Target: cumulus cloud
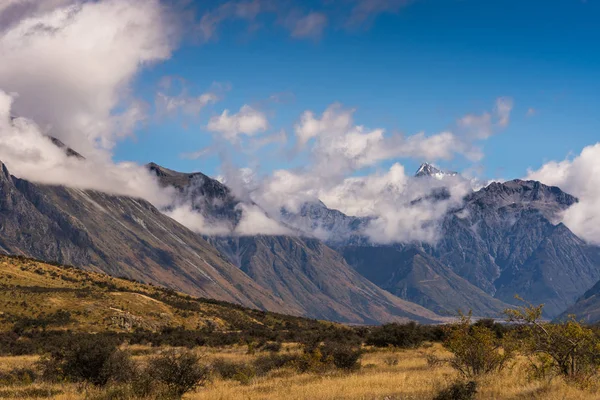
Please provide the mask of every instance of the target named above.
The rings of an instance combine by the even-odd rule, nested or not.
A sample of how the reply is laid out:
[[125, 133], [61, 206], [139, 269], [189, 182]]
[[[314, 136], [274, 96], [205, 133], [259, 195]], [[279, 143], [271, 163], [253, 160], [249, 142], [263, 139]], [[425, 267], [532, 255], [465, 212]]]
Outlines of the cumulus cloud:
[[[345, 108], [339, 104], [332, 104], [320, 116], [309, 110], [302, 114], [294, 129], [297, 152], [306, 152], [310, 162], [304, 167], [295, 169], [279, 169], [265, 176], [246, 174], [247, 178], [242, 181], [236, 178], [242, 174], [234, 168], [226, 168], [223, 181], [237, 191], [237, 195], [260, 207], [270, 216], [281, 217], [281, 209], [296, 214], [304, 204], [322, 201], [330, 207], [352, 216], [368, 217], [368, 223], [364, 224], [362, 233], [375, 242], [384, 243], [399, 241], [423, 241], [433, 243], [439, 236], [439, 223], [449, 208], [459, 205], [463, 198], [473, 187], [474, 182], [460, 176], [449, 176], [441, 180], [421, 179], [406, 174], [404, 168], [397, 160], [403, 158], [413, 158], [419, 160], [447, 160], [460, 155], [471, 160], [479, 160], [482, 156], [481, 150], [474, 144], [475, 138], [446, 131], [430, 135], [421, 132], [413, 135], [388, 134], [381, 128], [370, 129], [354, 123], [354, 110]], [[496, 106], [499, 123], [508, 124], [507, 102], [499, 101]], [[382, 173], [379, 169], [383, 162], [395, 162], [388, 171]], [[377, 172], [361, 176], [355, 176], [358, 172], [376, 168]], [[322, 238], [327, 234], [321, 230], [312, 233]], [[431, 196], [443, 189], [444, 196]]]
[[13, 98], [0, 90], [0, 160], [6, 164], [10, 172], [18, 177], [39, 183], [65, 185], [69, 187], [83, 189], [92, 189], [114, 194], [125, 195], [147, 199], [157, 206], [164, 206], [169, 204], [173, 195], [171, 191], [161, 188], [145, 167], [130, 162], [114, 163], [108, 158], [88, 160], [68, 156], [65, 150], [53, 144], [49, 137], [43, 134], [35, 123], [29, 119], [11, 117], [10, 108]]
[[[155, 105], [156, 111], [159, 116], [182, 114], [186, 116], [194, 117], [199, 115], [204, 108], [219, 101], [223, 98], [225, 92], [231, 88], [228, 84], [214, 83], [209, 90], [204, 93], [195, 96], [189, 94], [190, 90], [186, 81], [180, 78], [168, 76], [162, 79], [160, 85], [160, 89], [157, 93], [155, 99]], [[179, 87], [179, 91], [173, 94], [176, 81]]]
[[98, 147], [111, 148], [119, 137], [130, 134], [132, 126], [144, 118], [139, 102], [130, 95], [128, 85], [141, 66], [169, 58], [176, 38], [176, 30], [168, 23], [169, 13], [158, 0], [106, 0], [93, 2], [78, 2], [42, 12], [38, 6], [33, 13], [23, 15], [0, 34], [0, 89], [19, 94], [14, 103], [14, 114], [34, 120], [51, 134], [89, 154]]
[[[0, 24], [0, 157], [14, 175], [37, 183], [66, 185], [74, 188], [99, 190], [109, 193], [141, 197], [160, 207], [169, 203], [172, 193], [161, 188], [145, 167], [132, 163], [113, 163], [109, 150], [119, 138], [129, 134], [146, 118], [147, 105], [130, 94], [130, 82], [144, 65], [168, 59], [175, 45], [176, 31], [171, 24], [169, 11], [157, 0], [48, 1], [19, 0], [1, 3], [0, 19], [7, 24]], [[54, 145], [48, 136], [54, 136], [84, 155], [86, 160], [67, 156], [64, 150]]]
[[265, 132], [269, 125], [265, 114], [255, 109], [248, 105], [243, 105], [238, 113], [230, 114], [230, 110], [225, 110], [221, 115], [212, 117], [207, 125], [207, 129], [212, 132], [220, 133], [225, 139], [233, 143], [237, 142], [240, 135], [253, 136], [261, 132]]
[[513, 106], [513, 99], [506, 97], [501, 97], [496, 100], [494, 109], [492, 113], [486, 112], [480, 115], [470, 114], [459, 119], [458, 124], [472, 139], [487, 139], [501, 129], [507, 127], [510, 121], [510, 116]]
[[203, 214], [194, 209], [190, 203], [182, 204], [174, 208], [168, 210], [164, 213], [192, 231], [205, 235], [212, 236], [224, 236], [233, 234], [232, 227], [226, 223], [207, 219], [203, 215]]
[[241, 220], [235, 229], [234, 234], [244, 236], [260, 234], [263, 235], [296, 235], [290, 229], [285, 227], [281, 223], [267, 215], [264, 210], [254, 205], [250, 205], [241, 203], [239, 206], [242, 212], [242, 216]]
[[567, 159], [562, 161], [552, 161], [545, 164], [538, 170], [529, 170], [527, 179], [538, 180], [546, 184], [556, 186], [578, 198], [579, 202], [568, 209], [563, 216], [563, 222], [578, 236], [592, 243], [600, 245], [600, 143], [583, 148], [581, 153], [571, 160]]
[[308, 111], [303, 114], [295, 128], [298, 146], [302, 150], [310, 140], [314, 140], [311, 150], [319, 169], [326, 167], [326, 171], [331, 174], [341, 174], [378, 164], [382, 161], [399, 158], [411, 158], [421, 160], [447, 160], [452, 158], [456, 155], [462, 155], [472, 160], [479, 160], [482, 156], [481, 152], [472, 142], [467, 141], [451, 132], [447, 131], [427, 136], [423, 131], [413, 135], [387, 134], [383, 128], [368, 129], [363, 126], [354, 124], [353, 117], [354, 109], [345, 109], [339, 104], [333, 104], [324, 111], [320, 118], [315, 116], [313, 112]]

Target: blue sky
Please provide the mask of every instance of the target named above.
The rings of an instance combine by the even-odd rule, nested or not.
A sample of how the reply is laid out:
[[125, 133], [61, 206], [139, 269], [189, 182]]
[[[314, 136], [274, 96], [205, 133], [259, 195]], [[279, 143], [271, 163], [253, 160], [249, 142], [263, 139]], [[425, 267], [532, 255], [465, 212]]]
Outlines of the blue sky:
[[[266, 135], [285, 129], [289, 136], [303, 112], [310, 109], [318, 116], [334, 101], [356, 110], [354, 119], [357, 124], [410, 135], [423, 131], [432, 135], [455, 126], [456, 120], [467, 114], [479, 114], [491, 110], [497, 97], [511, 97], [514, 103], [509, 125], [481, 143], [486, 157], [475, 162], [458, 155], [450, 160], [424, 160], [418, 157], [386, 160], [380, 167], [385, 168], [399, 160], [410, 172], [422, 161], [433, 161], [445, 168], [462, 171], [476, 169], [484, 178], [512, 178], [525, 176], [529, 167], [538, 168], [548, 160], [560, 160], [598, 141], [600, 130], [600, 2], [593, 0], [514, 1], [509, 0], [416, 0], [394, 12], [380, 12], [354, 27], [345, 26], [341, 10], [320, 2], [300, 3], [303, 11], [324, 12], [328, 18], [327, 25], [319, 37], [295, 38], [269, 13], [259, 14], [254, 21], [224, 20], [220, 25], [216, 36], [204, 43], [188, 31], [179, 48], [168, 61], [148, 66], [136, 79], [134, 93], [152, 105], [160, 81], [167, 75], [183, 78], [188, 95], [199, 95], [210, 90], [215, 81], [227, 86], [219, 101], [204, 108], [197, 116], [154, 116], [137, 131], [135, 137], [119, 143], [115, 149], [115, 160], [152, 161], [174, 169], [218, 175], [220, 162], [216, 151], [198, 159], [185, 159], [180, 155], [211, 145], [215, 139], [206, 128], [209, 118], [229, 109], [233, 113], [248, 104], [264, 113], [270, 122]], [[274, 169], [302, 166], [306, 155], [289, 158], [290, 151], [277, 151], [273, 144], [253, 152], [241, 152], [235, 145], [227, 148], [228, 157], [239, 166], [252, 165], [267, 173]], [[196, 4], [198, 18], [220, 4]]]

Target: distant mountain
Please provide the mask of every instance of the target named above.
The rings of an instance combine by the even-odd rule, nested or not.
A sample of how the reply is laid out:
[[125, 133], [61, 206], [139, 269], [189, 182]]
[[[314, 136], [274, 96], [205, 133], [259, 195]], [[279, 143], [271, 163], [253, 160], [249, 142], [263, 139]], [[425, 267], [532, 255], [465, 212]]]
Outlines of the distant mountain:
[[239, 201], [233, 195], [228, 187], [218, 181], [207, 176], [199, 172], [193, 173], [182, 173], [165, 168], [154, 163], [150, 163], [145, 166], [156, 175], [161, 185], [175, 188], [178, 192], [178, 198], [174, 200], [174, 206], [178, 203], [190, 203], [195, 210], [201, 214], [210, 222], [215, 222], [226, 223], [232, 229], [239, 223], [241, 216], [241, 211], [238, 207]]
[[473, 311], [475, 316], [499, 317], [509, 305], [493, 297], [456, 274], [448, 267], [416, 246], [388, 245], [384, 246], [347, 246], [341, 250], [344, 257], [358, 272], [380, 287], [402, 298], [419, 304], [441, 315], [456, 316], [459, 310], [463, 312]]
[[515, 180], [503, 183], [496, 182], [468, 196], [463, 207], [450, 213], [443, 222], [441, 240], [428, 250], [429, 254], [451, 268], [454, 272], [502, 301], [514, 303], [514, 295], [518, 294], [533, 303], [544, 303], [547, 316], [556, 316], [570, 305], [600, 278], [600, 260], [597, 255], [599, 248], [587, 244], [571, 232], [566, 226], [559, 222], [562, 214], [567, 208], [577, 202], [576, 198], [555, 187], [550, 187], [534, 181]]
[[[421, 307], [398, 298], [377, 287], [352, 269], [339, 254], [318, 240], [308, 237], [255, 235], [240, 237], [204, 237], [230, 261], [259, 284], [286, 304], [301, 310], [301, 314], [319, 318], [350, 322], [373, 323], [398, 319], [428, 321], [439, 319], [437, 315]], [[162, 185], [178, 188], [182, 200], [186, 199], [192, 203], [195, 210], [208, 219], [219, 220], [227, 219], [235, 224], [239, 220], [238, 205], [241, 201], [235, 198], [226, 186], [215, 180], [199, 173], [179, 173], [154, 164], [148, 164], [148, 168], [155, 173]], [[328, 229], [349, 229], [360, 222], [337, 211], [328, 209], [321, 203], [312, 205], [308, 202], [295, 217], [290, 214], [282, 220], [292, 228], [313, 228], [294, 224], [299, 216], [307, 216], [303, 223], [313, 218]]]
[[419, 168], [415, 174], [415, 177], [432, 177], [438, 179], [442, 179], [447, 176], [456, 176], [459, 174], [456, 172], [448, 172], [441, 170], [437, 168], [431, 164], [427, 163], [423, 163]]
[[579, 298], [576, 303], [567, 308], [562, 314], [557, 317], [558, 320], [564, 320], [573, 314], [577, 320], [583, 320], [587, 323], [592, 324], [596, 324], [600, 322], [600, 281], [599, 281]]
[[340, 211], [328, 208], [323, 202], [318, 201], [304, 203], [297, 212], [292, 212], [285, 209], [281, 209], [281, 219], [285, 224], [294, 228], [308, 235], [311, 235], [323, 240], [329, 244], [334, 245], [342, 243], [360, 243], [365, 241], [362, 231], [372, 219], [368, 217], [360, 217], [348, 216]]
[[[390, 246], [373, 244], [362, 232], [371, 219], [348, 216], [317, 201], [306, 203], [295, 212], [282, 210], [281, 221], [310, 237], [320, 238], [329, 246], [344, 256], [346, 262], [362, 275], [383, 289], [404, 299], [424, 306], [442, 314], [453, 314], [458, 309], [471, 309], [482, 316], [496, 316], [514, 300], [515, 293], [534, 303], [545, 303], [546, 316], [554, 317], [570, 305], [600, 278], [600, 260], [597, 247], [587, 245], [560, 222], [563, 211], [577, 202], [576, 198], [555, 187], [549, 187], [538, 182], [515, 180], [502, 183], [496, 182], [466, 196], [462, 206], [453, 208], [440, 223], [440, 240], [433, 245], [416, 243]], [[297, 254], [287, 253], [289, 246], [276, 245], [276, 238], [245, 240], [241, 250], [231, 242], [208, 238], [233, 262], [260, 282], [259, 273], [250, 273], [251, 259], [237, 256], [251, 248], [251, 254], [273, 252], [277, 247], [279, 256], [289, 265], [296, 263]], [[227, 187], [204, 176], [202, 189], [181, 189], [206, 201], [229, 205], [229, 209], [235, 209], [236, 202]], [[444, 172], [428, 164], [423, 164], [417, 173], [417, 177], [431, 177], [439, 179], [457, 174]], [[427, 197], [442, 202], [450, 196], [446, 188], [440, 186]], [[200, 209], [210, 215], [209, 207], [203, 205]], [[217, 185], [219, 190], [207, 189]], [[264, 263], [270, 267], [272, 259]], [[319, 260], [326, 264], [331, 261]]]

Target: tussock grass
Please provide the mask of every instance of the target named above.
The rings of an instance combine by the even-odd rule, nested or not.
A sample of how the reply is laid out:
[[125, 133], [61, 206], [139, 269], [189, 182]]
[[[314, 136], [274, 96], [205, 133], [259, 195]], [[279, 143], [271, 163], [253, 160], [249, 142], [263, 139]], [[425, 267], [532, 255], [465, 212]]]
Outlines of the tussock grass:
[[[408, 400], [433, 399], [438, 392], [459, 379], [456, 371], [444, 364], [430, 366], [427, 361], [428, 354], [443, 359], [450, 356], [439, 343], [427, 348], [399, 351], [367, 348], [361, 360], [362, 368], [356, 372], [344, 372], [337, 370], [318, 374], [312, 373], [300, 374], [292, 368], [287, 368], [271, 371], [264, 376], [253, 377], [248, 383], [234, 380], [225, 380], [215, 376], [207, 386], [184, 396], [186, 400], [235, 400], [239, 399], [262, 400], [335, 400], [341, 399], [360, 400]], [[559, 377], [548, 380], [529, 380], [525, 371], [526, 360], [518, 356], [513, 365], [499, 373], [482, 377], [478, 381], [477, 399], [518, 400], [522, 399], [557, 400], [588, 400], [600, 398], [600, 392], [595, 386], [584, 390], [566, 382]], [[52, 385], [36, 383], [28, 386], [18, 385], [0, 388], [0, 398], [46, 398], [60, 400], [70, 400], [92, 398], [99, 394], [99, 389], [73, 384]], [[263, 354], [248, 355], [246, 346], [232, 346], [224, 349], [196, 348], [196, 352], [207, 362], [217, 359], [226, 359], [232, 362], [249, 363]], [[0, 359], [2, 370], [33, 367], [38, 357], [28, 356], [24, 357], [4, 357]], [[137, 361], [144, 362], [155, 354], [169, 350], [165, 348], [153, 348], [137, 345], [129, 349], [138, 352]], [[300, 346], [287, 345], [291, 352], [300, 352]], [[389, 363], [390, 357], [397, 359], [398, 363]], [[26, 395], [34, 393], [37, 397]]]

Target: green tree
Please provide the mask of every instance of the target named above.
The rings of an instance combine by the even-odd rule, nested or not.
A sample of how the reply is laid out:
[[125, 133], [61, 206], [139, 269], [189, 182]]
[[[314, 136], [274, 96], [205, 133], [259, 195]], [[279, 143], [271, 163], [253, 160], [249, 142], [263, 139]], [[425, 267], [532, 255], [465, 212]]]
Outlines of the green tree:
[[552, 370], [566, 377], [578, 380], [595, 374], [600, 366], [600, 343], [592, 330], [586, 327], [571, 315], [563, 323], [552, 323], [542, 321], [543, 305], [534, 306], [525, 302], [524, 306], [513, 309], [505, 310], [509, 321], [519, 324], [522, 350], [529, 358], [536, 373], [541, 376]]
[[449, 361], [450, 365], [458, 371], [465, 377], [470, 378], [485, 374], [502, 370], [506, 366], [507, 362], [513, 358], [514, 354], [514, 348], [513, 341], [506, 337], [500, 339], [493, 330], [487, 326], [474, 324], [471, 323], [472, 315], [470, 311], [467, 315], [461, 314], [459, 323], [448, 326], [447, 338], [444, 342], [444, 347], [454, 355]]

